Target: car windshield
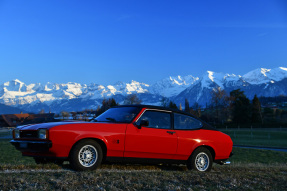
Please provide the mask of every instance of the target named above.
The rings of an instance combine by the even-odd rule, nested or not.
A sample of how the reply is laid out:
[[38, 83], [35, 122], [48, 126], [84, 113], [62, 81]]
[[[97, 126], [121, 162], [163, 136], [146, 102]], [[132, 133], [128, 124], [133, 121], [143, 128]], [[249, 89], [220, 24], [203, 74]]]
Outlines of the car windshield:
[[135, 107], [119, 107], [117, 108], [111, 108], [93, 120], [93, 121], [98, 122], [108, 122], [125, 123], [130, 123], [136, 116], [139, 112], [140, 112], [141, 108]]

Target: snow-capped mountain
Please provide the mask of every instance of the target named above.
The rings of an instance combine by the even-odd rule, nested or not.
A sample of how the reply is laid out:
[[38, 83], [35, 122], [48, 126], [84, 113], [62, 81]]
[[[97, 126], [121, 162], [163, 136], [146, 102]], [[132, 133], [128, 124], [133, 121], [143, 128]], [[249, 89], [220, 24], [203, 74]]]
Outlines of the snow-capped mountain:
[[184, 105], [184, 100], [188, 99], [191, 105], [196, 102], [203, 106], [211, 103], [211, 93], [216, 88], [224, 89], [227, 93], [235, 89], [242, 89], [248, 97], [252, 99], [255, 94], [258, 96], [270, 96], [287, 95], [287, 68], [279, 67], [280, 68], [268, 69], [262, 68], [251, 71], [242, 76], [233, 74], [225, 74], [208, 71], [200, 77], [195, 77], [191, 75], [170, 77], [158, 81], [151, 85], [134, 81], [128, 83], [122, 82], [116, 82], [115, 84], [106, 86], [94, 83], [88, 84], [82, 84], [71, 82], [64, 84], [51, 83], [41, 84], [40, 83], [26, 84], [17, 79], [6, 82], [0, 85], [0, 103], [20, 108], [33, 112], [37, 112], [44, 108], [47, 111], [58, 112], [65, 110], [71, 110], [96, 109], [101, 103], [104, 98], [115, 98], [117, 102], [122, 103], [127, 95], [132, 94], [137, 94], [144, 104], [149, 104], [160, 105], [163, 97], [167, 98], [178, 104]]
[[179, 76], [166, 78], [157, 82], [150, 86], [150, 90], [149, 88], [150, 93], [155, 94], [157, 94], [166, 97], [172, 97], [177, 95], [182, 91], [200, 79], [198, 77], [194, 77], [191, 75], [187, 75], [189, 76], [183, 76], [185, 77]]
[[287, 77], [287, 68], [279, 67], [280, 68], [268, 69], [262, 68], [251, 71], [244, 75], [243, 76], [243, 80], [251, 84], [262, 84], [266, 83], [271, 82], [271, 83], [280, 81]]
[[211, 92], [218, 88], [220, 88], [228, 93], [233, 90], [238, 89], [243, 90], [248, 98], [251, 99], [253, 98], [255, 94], [258, 96], [272, 97], [282, 95], [287, 95], [287, 68], [280, 67], [273, 69], [266, 69], [262, 68], [254, 70], [242, 76], [233, 74], [229, 74], [217, 73], [209, 71], [200, 78], [197, 83], [194, 84], [183, 91], [174, 98], [175, 104], [184, 103], [185, 98], [191, 103], [197, 103], [203, 106], [209, 105], [211, 101]]

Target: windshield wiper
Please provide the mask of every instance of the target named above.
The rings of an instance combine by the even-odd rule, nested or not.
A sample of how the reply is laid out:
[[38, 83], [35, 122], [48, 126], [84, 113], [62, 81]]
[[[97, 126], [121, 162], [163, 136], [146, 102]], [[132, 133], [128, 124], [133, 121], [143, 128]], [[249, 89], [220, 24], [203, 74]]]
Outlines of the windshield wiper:
[[110, 117], [106, 118], [108, 120], [114, 122], [115, 122], [117, 121], [113, 118], [108, 118]]

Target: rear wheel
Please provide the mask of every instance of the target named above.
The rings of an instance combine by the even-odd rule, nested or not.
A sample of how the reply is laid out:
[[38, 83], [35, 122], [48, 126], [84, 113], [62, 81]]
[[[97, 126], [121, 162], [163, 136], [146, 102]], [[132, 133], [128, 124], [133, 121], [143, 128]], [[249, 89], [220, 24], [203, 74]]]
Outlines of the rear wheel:
[[100, 145], [95, 141], [91, 140], [83, 140], [76, 144], [72, 149], [69, 160], [72, 167], [74, 169], [79, 171], [92, 170], [96, 169], [101, 163], [103, 156], [102, 150]]
[[203, 172], [210, 171], [212, 167], [213, 160], [212, 156], [210, 152], [207, 148], [201, 147], [197, 149], [196, 149], [188, 160], [187, 165], [188, 169], [190, 170], [194, 169], [198, 171]]

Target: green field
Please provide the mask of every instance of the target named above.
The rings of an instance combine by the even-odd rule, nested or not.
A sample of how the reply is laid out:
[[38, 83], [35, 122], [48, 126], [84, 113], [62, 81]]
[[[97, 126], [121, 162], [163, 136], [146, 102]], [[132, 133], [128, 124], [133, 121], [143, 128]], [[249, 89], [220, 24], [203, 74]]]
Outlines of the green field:
[[287, 129], [282, 129], [284, 130], [277, 128], [279, 129], [226, 129], [219, 129], [223, 132], [231, 136], [231, 137], [233, 141], [234, 145], [258, 146], [272, 147], [276, 147], [287, 148]]
[[[252, 164], [256, 164], [260, 163], [261, 164], [272, 165], [274, 164], [283, 165], [287, 164], [287, 153], [285, 152], [270, 151], [264, 150], [253, 149], [237, 148], [233, 148], [234, 155], [230, 159], [232, 165], [252, 163]], [[57, 169], [62, 168], [54, 164], [38, 165], [34, 162], [33, 158], [29, 157], [23, 157], [20, 151], [17, 150], [10, 144], [8, 139], [3, 139], [5, 140], [0, 140], [0, 170], [8, 169], [12, 168], [17, 169], [21, 169], [29, 167], [30, 168], [52, 168]], [[109, 167], [109, 165], [104, 165], [105, 169]], [[157, 167], [153, 167], [153, 169], [155, 168]]]
[[[230, 159], [232, 165], [249, 164], [254, 164], [275, 165], [287, 165], [287, 153], [285, 152], [272, 151], [253, 149], [237, 148], [233, 148], [233, 155]], [[34, 162], [33, 158], [29, 157], [23, 157], [20, 151], [16, 150], [9, 142], [9, 140], [0, 140], [0, 170], [11, 169], [23, 169], [30, 168], [34, 169], [43, 168], [47, 168], [60, 169], [61, 167], [57, 165], [53, 164], [38, 165]], [[110, 166], [115, 167], [115, 165], [103, 165], [104, 168], [109, 168]], [[157, 169], [161, 167], [159, 167], [153, 166], [152, 169]], [[65, 162], [64, 165], [68, 165]]]
[[4, 128], [6, 129], [2, 128], [0, 130], [0, 138], [3, 137], [11, 136], [10, 137], [12, 136], [12, 131], [9, 129], [8, 129]]

